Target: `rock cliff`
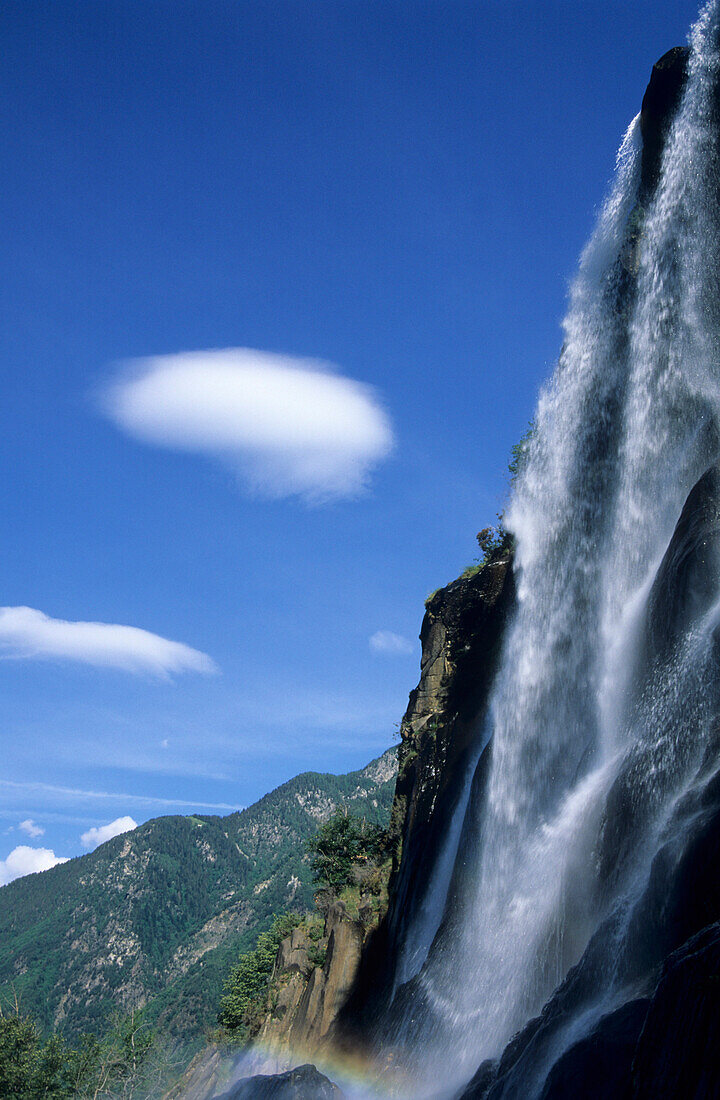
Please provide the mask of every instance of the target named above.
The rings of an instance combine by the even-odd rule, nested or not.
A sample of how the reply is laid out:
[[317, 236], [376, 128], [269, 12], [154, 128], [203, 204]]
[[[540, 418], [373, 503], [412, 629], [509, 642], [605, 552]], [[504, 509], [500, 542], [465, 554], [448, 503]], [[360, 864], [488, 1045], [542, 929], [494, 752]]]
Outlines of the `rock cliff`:
[[390, 842], [393, 856], [388, 913], [366, 944], [356, 980], [338, 1021], [337, 1041], [356, 1041], [365, 1037], [378, 1010], [385, 1004], [394, 984], [409, 919], [421, 909], [430, 885], [430, 871], [447, 839], [455, 809], [467, 779], [500, 650], [504, 627], [516, 597], [510, 548], [497, 549], [480, 569], [470, 571], [429, 597], [420, 633], [422, 648], [420, 681], [411, 694], [402, 722], [396, 787], [390, 822]]
[[[296, 928], [280, 946], [272, 978], [267, 1017], [258, 1037], [261, 1044], [277, 1051], [305, 1051], [315, 1053], [322, 1048], [355, 980], [368, 927], [361, 921], [349, 917], [342, 902], [336, 901], [327, 911], [322, 939], [314, 944], [302, 927]], [[324, 961], [318, 966], [311, 960], [318, 952], [324, 955]]]
[[[350, 917], [341, 901], [334, 903], [327, 912], [322, 939], [313, 943], [301, 925], [279, 947], [268, 1000], [268, 1013], [257, 1038], [263, 1048], [312, 1058], [362, 1038], [379, 1004], [384, 1003], [391, 987], [400, 944], [405, 935], [404, 916], [420, 908], [428, 884], [429, 870], [446, 838], [450, 818], [470, 765], [478, 724], [482, 722], [505, 622], [515, 597], [511, 550], [497, 549], [481, 568], [475, 568], [429, 597], [420, 635], [422, 646], [420, 682], [412, 692], [401, 724], [397, 779], [389, 829], [389, 847], [392, 860], [389, 889], [390, 907], [378, 924], [377, 913], [359, 911], [357, 920]], [[324, 961], [316, 966], [311, 958], [324, 952]]]

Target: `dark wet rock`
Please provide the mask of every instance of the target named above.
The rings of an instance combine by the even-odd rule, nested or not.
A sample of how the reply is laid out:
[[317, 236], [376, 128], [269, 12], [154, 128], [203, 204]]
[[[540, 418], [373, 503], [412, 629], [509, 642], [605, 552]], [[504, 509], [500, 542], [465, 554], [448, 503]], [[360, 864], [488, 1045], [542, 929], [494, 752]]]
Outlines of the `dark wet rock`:
[[654, 191], [659, 176], [662, 154], [670, 124], [676, 112], [686, 80], [689, 51], [687, 47], [674, 47], [661, 57], [653, 67], [650, 80], [642, 102], [640, 122], [643, 145], [641, 172], [641, 201]]
[[221, 1096], [217, 1100], [342, 1100], [343, 1094], [341, 1090], [311, 1064], [306, 1064], [281, 1074], [273, 1075], [258, 1075], [241, 1080]]
[[[669, 129], [678, 107], [686, 80], [689, 51], [687, 47], [673, 47], [653, 67], [650, 80], [643, 99], [640, 120], [642, 147], [640, 177], [636, 204], [629, 216], [626, 228], [626, 238], [620, 254], [620, 262], [627, 275], [633, 276], [638, 270], [639, 245], [642, 239], [646, 212], [652, 199], [659, 179], [663, 153]], [[623, 277], [619, 302], [622, 309], [622, 298], [628, 303], [632, 298], [631, 281]]]
[[[681, 961], [687, 953], [682, 946], [688, 937], [709, 935], [702, 930], [710, 923], [720, 920], [720, 883], [716, 872], [720, 859], [720, 776], [714, 775], [695, 797], [678, 805], [677, 819], [668, 829], [669, 839], [654, 859], [649, 880], [626, 927], [621, 914], [614, 914], [596, 931], [580, 961], [570, 972], [536, 1018], [530, 1021], [504, 1050], [494, 1082], [486, 1092], [464, 1092], [462, 1100], [524, 1100], [537, 1094], [529, 1088], [529, 1082], [551, 1081], [559, 1051], [574, 1052], [570, 1066], [574, 1075], [582, 1075], [582, 1057], [586, 1056], [590, 1066], [596, 1056], [592, 1045], [568, 1047], [568, 1028], [602, 998], [613, 976], [616, 984], [635, 991], [634, 1002], [653, 996], [646, 1027], [659, 1015], [655, 1003], [663, 982], [654, 993], [665, 960]], [[668, 1008], [666, 1023], [668, 1056], [681, 1064], [687, 1037], [678, 1029], [675, 1050], [669, 1049], [675, 1041]], [[695, 1093], [638, 1091], [643, 1100], [680, 1096], [694, 1100]], [[609, 1091], [606, 1095], [616, 1100], [624, 1100], [625, 1093]], [[694, 995], [689, 977], [685, 995], [689, 1001]], [[555, 1100], [554, 1093], [547, 1093], [542, 1100]], [[710, 967], [712, 955], [703, 956]], [[670, 991], [662, 999], [669, 1004]], [[697, 1096], [720, 1095], [720, 1091]], [[684, 972], [692, 977], [692, 967]]]
[[487, 1060], [481, 1064], [464, 1091], [462, 1095], [462, 1100], [485, 1100], [489, 1092], [497, 1077], [498, 1063], [494, 1060]]
[[541, 1095], [541, 1100], [596, 1100], [619, 1099], [625, 1095], [638, 1039], [647, 1015], [649, 1002], [646, 998], [629, 1002], [617, 1010], [602, 1017], [590, 1033], [569, 1049], [556, 1063], [548, 1077]]
[[720, 470], [714, 465], [699, 480], [689, 495], [677, 524], [673, 537], [659, 569], [648, 602], [647, 642], [651, 660], [663, 659], [671, 647], [717, 599], [717, 579], [720, 569]]
[[[642, 696], [657, 696], [662, 690], [663, 681], [676, 680], [678, 675], [672, 664], [686, 637], [713, 605], [717, 597], [717, 577], [720, 573], [720, 469], [713, 465], [698, 481], [688, 496], [650, 592], [644, 626], [638, 638], [638, 666], [632, 678], [637, 685], [638, 705], [642, 707]], [[652, 787], [644, 787], [640, 780], [647, 771], [651, 743], [640, 741], [635, 753], [630, 755], [609, 793], [598, 853], [599, 879], [602, 888], [609, 889], [626, 870], [635, 853], [637, 837], [671, 784], [680, 762], [678, 753], [664, 752], [658, 755]], [[707, 714], [705, 748], [709, 763], [716, 759], [719, 745], [709, 718], [714, 704], [707, 692], [703, 692]], [[688, 711], [687, 724], [697, 730], [702, 729], [703, 717], [695, 706]], [[657, 742], [660, 733], [650, 720], [648, 733], [650, 741]], [[687, 741], [691, 751], [698, 735], [691, 734]]]
[[656, 1100], [660, 1097], [681, 1097], [690, 1100], [715, 1100], [720, 1094], [720, 925], [716, 923], [691, 939], [668, 959], [652, 1001], [633, 1061], [628, 1100]]
[[540, 1015], [530, 1020], [507, 1045], [490, 1079], [488, 1062], [488, 1087], [478, 1092], [473, 1080], [473, 1091], [468, 1087], [462, 1094], [462, 1100], [506, 1100], [525, 1100], [537, 1096], [553, 1065], [568, 1045], [568, 1029], [584, 1010], [591, 1010], [608, 978], [608, 945], [612, 942], [615, 930], [609, 920], [592, 939], [581, 961], [571, 969], [565, 980], [543, 1008]]

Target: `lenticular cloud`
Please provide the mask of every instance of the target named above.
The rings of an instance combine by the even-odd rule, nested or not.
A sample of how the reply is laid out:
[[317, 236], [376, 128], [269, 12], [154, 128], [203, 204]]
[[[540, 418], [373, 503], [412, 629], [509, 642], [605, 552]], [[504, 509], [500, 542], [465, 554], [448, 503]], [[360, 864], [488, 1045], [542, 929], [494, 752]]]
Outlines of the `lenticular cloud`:
[[371, 469], [389, 454], [394, 443], [390, 420], [370, 387], [337, 374], [326, 364], [239, 348], [185, 353], [136, 360], [104, 391], [102, 403], [105, 413], [121, 428], [142, 441], [174, 449], [205, 453], [231, 463], [250, 492], [269, 497], [298, 496], [314, 504], [355, 496], [366, 487]]
[[207, 655], [184, 644], [172, 641], [142, 629], [124, 625], [95, 622], [74, 622], [51, 618], [40, 611], [29, 607], [1, 607], [0, 612], [0, 657], [35, 659], [64, 659], [102, 667], [111, 667], [135, 673], [147, 673], [165, 678], [175, 673], [190, 671], [206, 673], [216, 671], [214, 663]]

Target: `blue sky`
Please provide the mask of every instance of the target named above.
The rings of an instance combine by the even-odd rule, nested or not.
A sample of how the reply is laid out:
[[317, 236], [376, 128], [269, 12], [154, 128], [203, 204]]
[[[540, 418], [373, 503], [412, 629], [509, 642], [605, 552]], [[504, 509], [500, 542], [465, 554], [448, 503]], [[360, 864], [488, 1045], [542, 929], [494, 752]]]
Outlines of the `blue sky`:
[[[418, 635], [426, 593], [453, 578], [477, 553], [474, 535], [503, 506], [508, 452], [523, 430], [558, 351], [567, 287], [610, 175], [621, 135], [638, 109], [654, 59], [685, 39], [696, 3], [516, 0], [346, 2], [341, 0], [8, 1], [0, 13], [2, 43], [0, 196], [3, 230], [0, 364], [4, 385], [0, 506], [3, 515], [2, 606], [35, 610], [0, 617], [0, 720], [5, 751], [0, 780], [0, 865], [18, 845], [71, 857], [93, 845], [109, 821], [245, 805], [302, 769], [341, 771], [361, 766], [389, 745], [419, 671]], [[265, 369], [269, 380], [298, 379], [297, 396], [270, 408], [257, 378]], [[203, 379], [228, 368], [213, 390], [205, 409]], [[186, 399], [168, 428], [168, 400], [182, 391]], [[75, 626], [84, 622], [134, 628], [135, 634]], [[243, 354], [187, 357], [187, 353], [240, 348]], [[219, 417], [232, 438], [213, 435]]]

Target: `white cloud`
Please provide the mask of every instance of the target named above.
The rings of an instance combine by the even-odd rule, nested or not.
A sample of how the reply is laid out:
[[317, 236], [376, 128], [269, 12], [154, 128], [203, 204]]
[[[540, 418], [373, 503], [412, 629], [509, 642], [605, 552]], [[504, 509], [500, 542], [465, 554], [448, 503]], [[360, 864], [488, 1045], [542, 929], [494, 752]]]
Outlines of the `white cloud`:
[[102, 409], [117, 425], [144, 442], [175, 449], [204, 453], [231, 463], [252, 493], [275, 498], [297, 495], [314, 504], [355, 496], [366, 486], [370, 470], [390, 453], [394, 443], [390, 420], [371, 387], [337, 374], [329, 364], [241, 348], [182, 353], [136, 360], [101, 396]]
[[5, 861], [0, 860], [0, 886], [5, 885], [16, 879], [32, 873], [44, 871], [58, 864], [68, 862], [67, 858], [59, 857], [52, 850], [44, 848], [37, 848], [21, 845], [12, 850]]
[[74, 622], [51, 618], [40, 611], [27, 607], [1, 607], [0, 612], [0, 657], [35, 659], [65, 659], [103, 667], [110, 667], [134, 673], [148, 673], [161, 677], [184, 671], [210, 673], [217, 670], [210, 657], [181, 643], [174, 642], [142, 629], [123, 625], [94, 622]]
[[121, 834], [137, 828], [137, 822], [130, 816], [122, 816], [107, 824], [97, 827], [93, 827], [81, 835], [81, 844], [88, 849], [94, 849], [99, 845]]
[[19, 823], [19, 829], [24, 832], [30, 837], [34, 839], [45, 834], [45, 829], [37, 824], [31, 819], [27, 819]]
[[412, 653], [414, 648], [412, 642], [408, 639], [391, 631], [381, 630], [372, 635], [369, 640], [370, 647], [374, 652], [386, 655], [406, 655]]

